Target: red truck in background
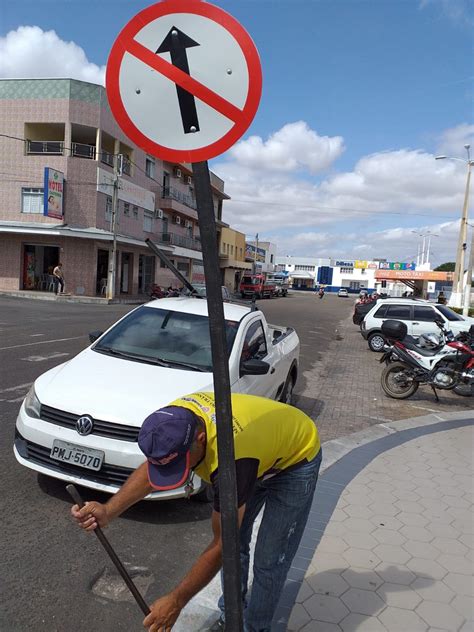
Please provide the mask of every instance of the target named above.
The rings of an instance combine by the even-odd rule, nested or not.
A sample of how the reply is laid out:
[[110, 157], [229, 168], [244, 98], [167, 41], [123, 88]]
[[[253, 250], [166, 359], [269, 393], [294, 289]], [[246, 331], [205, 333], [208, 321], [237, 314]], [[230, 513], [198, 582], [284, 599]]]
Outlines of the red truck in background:
[[263, 297], [269, 298], [276, 294], [277, 290], [275, 281], [268, 280], [265, 274], [247, 274], [242, 277], [239, 288], [240, 293], [242, 298], [247, 297], [255, 297], [256, 299], [265, 298]]

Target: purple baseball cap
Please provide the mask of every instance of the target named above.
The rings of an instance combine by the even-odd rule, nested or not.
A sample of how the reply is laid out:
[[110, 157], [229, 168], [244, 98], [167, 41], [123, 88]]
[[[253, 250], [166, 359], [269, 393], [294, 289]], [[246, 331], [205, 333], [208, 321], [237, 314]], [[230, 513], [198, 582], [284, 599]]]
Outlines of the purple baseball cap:
[[139, 433], [138, 440], [139, 447], [148, 459], [148, 475], [149, 481], [153, 488], [163, 491], [174, 489], [184, 484], [189, 474], [190, 466], [190, 449], [193, 442], [197, 425], [197, 419], [194, 413], [187, 408], [176, 406], [170, 406], [159, 409], [146, 418]]

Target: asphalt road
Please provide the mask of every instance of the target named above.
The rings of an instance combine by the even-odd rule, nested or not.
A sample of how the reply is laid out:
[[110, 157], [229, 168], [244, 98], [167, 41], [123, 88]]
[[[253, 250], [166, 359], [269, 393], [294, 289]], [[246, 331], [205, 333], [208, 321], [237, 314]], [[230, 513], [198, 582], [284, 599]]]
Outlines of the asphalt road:
[[[48, 302], [0, 297], [0, 470], [2, 482], [0, 497], [2, 516], [0, 631], [7, 632], [31, 630], [37, 632], [89, 631], [110, 632], [141, 630], [142, 615], [126, 592], [121, 592], [109, 562], [94, 536], [83, 533], [69, 519], [70, 500], [64, 490], [64, 483], [37, 474], [17, 464], [12, 452], [15, 419], [22, 400], [36, 377], [50, 368], [71, 358], [88, 344], [88, 332], [103, 329], [134, 307], [128, 305], [97, 306]], [[150, 602], [173, 587], [208, 542], [210, 535], [210, 506], [190, 501], [181, 500], [158, 503], [141, 503], [127, 512], [107, 529], [107, 534], [123, 561], [130, 564], [138, 584]], [[308, 376], [337, 334], [338, 323], [351, 311], [352, 301], [330, 296], [321, 301], [313, 294], [296, 293], [285, 298], [260, 301], [260, 306], [272, 324], [295, 326], [301, 340], [301, 366], [297, 392], [305, 389], [305, 371]], [[104, 495], [85, 491], [86, 498], [104, 500]]]

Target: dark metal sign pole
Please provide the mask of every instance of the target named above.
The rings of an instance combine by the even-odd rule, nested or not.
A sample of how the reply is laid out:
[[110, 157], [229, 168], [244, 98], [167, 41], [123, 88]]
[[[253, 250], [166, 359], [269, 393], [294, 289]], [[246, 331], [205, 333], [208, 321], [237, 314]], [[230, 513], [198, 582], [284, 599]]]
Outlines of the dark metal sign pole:
[[242, 613], [240, 555], [235, 464], [229, 370], [223, 303], [221, 289], [221, 275], [219, 265], [217, 236], [211, 185], [207, 161], [193, 164], [193, 174], [203, 255], [211, 342], [216, 413], [219, 470], [219, 485], [223, 550], [223, 582], [225, 606], [225, 632], [241, 632], [243, 628], [243, 617]]

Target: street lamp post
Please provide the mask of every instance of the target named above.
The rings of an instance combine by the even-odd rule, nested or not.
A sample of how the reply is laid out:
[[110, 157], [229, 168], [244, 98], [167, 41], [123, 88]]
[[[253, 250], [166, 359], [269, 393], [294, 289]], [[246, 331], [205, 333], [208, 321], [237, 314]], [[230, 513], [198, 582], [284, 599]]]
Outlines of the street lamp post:
[[436, 160], [449, 159], [463, 162], [467, 164], [467, 174], [465, 191], [458, 242], [455, 268], [450, 304], [455, 307], [462, 307], [463, 301], [463, 294], [466, 294], [463, 284], [464, 278], [464, 266], [465, 248], [467, 232], [468, 205], [471, 168], [474, 162], [470, 157], [470, 144], [463, 145], [467, 152], [467, 161], [461, 158], [442, 155], [434, 157]]

